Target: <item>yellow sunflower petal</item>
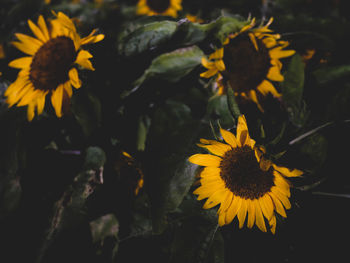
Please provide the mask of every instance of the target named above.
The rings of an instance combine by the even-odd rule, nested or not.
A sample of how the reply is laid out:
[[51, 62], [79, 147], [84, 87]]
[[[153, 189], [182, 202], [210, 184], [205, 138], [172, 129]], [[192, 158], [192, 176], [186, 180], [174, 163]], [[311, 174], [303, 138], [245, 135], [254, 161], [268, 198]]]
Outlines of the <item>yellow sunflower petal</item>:
[[275, 186], [274, 185], [271, 189], [271, 192], [275, 194], [282, 203], [286, 209], [290, 209], [291, 207], [291, 206], [290, 202], [288, 198], [280, 189], [281, 188], [279, 188]]
[[254, 90], [250, 90], [249, 94], [249, 98], [255, 103], [256, 103], [257, 106], [261, 112], [264, 112], [264, 110], [258, 100], [256, 91]]
[[275, 234], [276, 228], [276, 216], [273, 216], [269, 222], [271, 232], [274, 234]]
[[277, 47], [275, 48], [270, 50], [269, 53], [269, 54], [272, 59], [278, 59], [287, 57], [291, 56], [296, 52], [293, 50], [282, 50], [282, 47]]
[[242, 198], [238, 197], [239, 196], [234, 196], [230, 206], [227, 211], [225, 220], [226, 224], [227, 224], [231, 223], [237, 214], [242, 204]]
[[34, 103], [30, 103], [27, 108], [27, 117], [28, 121], [32, 121], [35, 115], [35, 105]]
[[15, 41], [11, 42], [15, 47], [24, 53], [29, 55], [33, 55], [37, 52], [38, 48], [38, 46], [34, 44], [34, 45], [26, 43], [19, 42]]
[[32, 91], [33, 90], [33, 86], [28, 82], [26, 82], [17, 92], [13, 93], [12, 93], [8, 96], [6, 101], [9, 105], [9, 107], [13, 106], [15, 104], [20, 100], [23, 99], [21, 98], [27, 94], [27, 93]]
[[80, 45], [90, 44], [91, 43], [95, 43], [103, 40], [105, 36], [102, 34], [95, 35], [96, 30], [94, 29], [89, 35], [85, 37], [80, 40]]
[[228, 190], [224, 188], [218, 191], [217, 191], [210, 196], [207, 200], [203, 206], [204, 209], [209, 209], [219, 204], [225, 200], [225, 197]]
[[190, 162], [201, 166], [210, 166], [219, 167], [222, 160], [221, 158], [210, 154], [194, 154], [196, 155], [192, 155], [189, 159]]
[[218, 222], [219, 226], [224, 226], [226, 223], [225, 219], [226, 217], [227, 212], [225, 211], [220, 211], [218, 219]]
[[15, 33], [16, 38], [26, 45], [30, 45], [34, 46], [37, 50], [42, 46], [43, 42], [37, 39], [30, 36], [28, 36], [24, 34], [19, 33]]
[[285, 210], [281, 202], [278, 198], [273, 192], [270, 192], [268, 193], [272, 200], [274, 204], [275, 208], [275, 209], [281, 216], [286, 217], [287, 217]]
[[248, 199], [247, 201], [248, 217], [247, 226], [248, 228], [252, 228], [254, 225], [256, 216], [255, 211], [255, 206], [252, 200]]
[[232, 149], [229, 145], [223, 144], [218, 144], [208, 145], [198, 144], [198, 146], [199, 146], [206, 149], [212, 153], [214, 154], [222, 157], [226, 152]]
[[225, 68], [225, 65], [223, 61], [224, 60], [217, 60], [213, 63], [215, 63], [215, 67], [219, 70], [217, 71], [223, 71], [227, 68]]
[[91, 70], [95, 70], [92, 65], [91, 61], [88, 59], [93, 57], [88, 51], [84, 50], [80, 50], [78, 54], [75, 62], [84, 68]]
[[17, 92], [29, 83], [29, 82], [28, 78], [20, 77], [18, 77], [6, 90], [4, 94], [6, 97], [11, 95], [14, 94], [14, 95], [18, 93]]
[[261, 207], [259, 202], [256, 198], [254, 201], [253, 199], [253, 203], [255, 207], [256, 223], [256, 224], [261, 231], [266, 232], [268, 232], [267, 231], [263, 215]]
[[53, 91], [51, 97], [51, 101], [56, 113], [57, 117], [62, 117], [62, 106], [63, 94], [64, 86], [65, 85], [61, 84]]
[[222, 59], [224, 56], [224, 48], [219, 48], [221, 49], [218, 49], [209, 56], [210, 61], [212, 59]]
[[70, 98], [71, 98], [73, 93], [71, 83], [68, 81], [63, 84], [64, 86], [64, 90], [68, 96]]
[[219, 212], [226, 212], [230, 206], [232, 202], [233, 198], [233, 193], [231, 191], [227, 190], [225, 196], [225, 197], [221, 203], [220, 207]]
[[32, 89], [26, 93], [21, 99], [18, 103], [17, 106], [23, 106], [27, 105], [31, 102], [36, 100], [38, 96], [41, 92], [42, 91]]
[[211, 176], [209, 177], [205, 177], [200, 179], [201, 186], [202, 185], [219, 184], [223, 183], [222, 182], [222, 180], [220, 176]]
[[238, 119], [237, 132], [238, 145], [241, 146], [243, 146], [249, 143], [250, 143], [250, 138], [249, 134], [246, 120], [244, 115], [240, 115]]
[[263, 39], [262, 40], [263, 44], [264, 42], [265, 47], [269, 49], [274, 47], [278, 44], [276, 38], [272, 37], [267, 37]]
[[257, 88], [259, 92], [265, 96], [269, 93], [271, 93], [273, 96], [278, 98], [281, 97], [281, 94], [278, 92], [277, 91], [271, 82], [267, 80], [263, 80], [261, 84]]
[[268, 70], [267, 78], [273, 81], [283, 82], [282, 81], [284, 80], [284, 76], [281, 73], [279, 67], [275, 66], [271, 66], [273, 67], [270, 67], [269, 72]]
[[279, 172], [283, 175], [287, 177], [298, 177], [302, 175], [304, 173], [300, 170], [296, 169], [291, 170], [285, 167], [274, 165], [273, 164], [273, 168]]
[[78, 72], [76, 68], [72, 68], [71, 70], [70, 68], [69, 75], [70, 83], [77, 89], [79, 89], [81, 87], [82, 83], [80, 79], [79, 78]]
[[47, 92], [40, 92], [42, 93], [38, 96], [37, 101], [37, 111], [38, 115], [42, 114], [42, 113], [44, 109], [45, 104], [45, 100]]
[[28, 20], [28, 24], [34, 35], [40, 40], [44, 43], [50, 39], [46, 37], [38, 26], [30, 20]]
[[218, 73], [218, 69], [214, 68], [213, 68], [211, 69], [210, 69], [207, 71], [200, 74], [200, 77], [207, 78], [209, 78], [213, 76]]
[[212, 69], [216, 67], [215, 66], [214, 62], [212, 62], [208, 60], [204, 57], [201, 58], [201, 63], [204, 67], [208, 69]]
[[273, 215], [274, 209], [271, 199], [268, 195], [265, 195], [258, 199], [261, 209], [265, 217], [269, 220], [271, 219]]
[[204, 168], [201, 172], [200, 174], [201, 178], [212, 177], [221, 175], [220, 174], [220, 168], [218, 167], [208, 166], [210, 167], [204, 167]]
[[288, 181], [284, 178], [278, 172], [274, 171], [274, 174], [273, 172], [275, 179], [274, 177], [274, 182], [276, 186], [282, 190], [287, 196], [288, 197], [290, 197], [290, 185]]
[[226, 143], [227, 143], [233, 147], [233, 148], [237, 147], [238, 143], [236, 137], [230, 132], [226, 130], [222, 129], [220, 129], [220, 132], [222, 136]]
[[10, 67], [22, 69], [25, 68], [29, 68], [32, 62], [32, 57], [21, 57], [23, 58], [19, 58], [12, 61], [8, 64]]
[[256, 40], [255, 35], [252, 33], [248, 33], [248, 35], [250, 39], [253, 44], [253, 45], [257, 51], [259, 50], [257, 41]]
[[197, 200], [201, 200], [209, 197], [214, 194], [214, 193], [223, 189], [224, 189], [224, 185], [220, 184], [213, 184], [210, 186], [201, 186], [196, 189], [193, 193], [193, 194], [198, 195]]
[[57, 17], [58, 21], [65, 27], [69, 30], [73, 32], [76, 32], [76, 30], [75, 26], [73, 22], [68, 16], [61, 12], [58, 12]]
[[239, 224], [239, 228], [242, 228], [244, 224], [247, 213], [248, 207], [248, 200], [242, 199], [241, 206], [239, 210], [238, 211], [237, 218], [238, 216]]
[[38, 19], [37, 23], [40, 29], [46, 40], [49, 40], [50, 39], [49, 32], [46, 25], [45, 21], [42, 15], [40, 15]]

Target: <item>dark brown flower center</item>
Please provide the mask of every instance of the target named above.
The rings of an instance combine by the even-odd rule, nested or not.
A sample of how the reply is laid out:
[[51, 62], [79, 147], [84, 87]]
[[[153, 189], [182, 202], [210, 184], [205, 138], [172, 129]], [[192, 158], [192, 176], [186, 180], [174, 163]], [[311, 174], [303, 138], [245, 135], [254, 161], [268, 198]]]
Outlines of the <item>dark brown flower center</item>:
[[51, 39], [47, 42], [41, 46], [34, 56], [30, 68], [30, 72], [29, 77], [35, 89], [50, 91], [56, 89], [58, 85], [63, 83], [68, 80], [68, 72], [76, 58], [77, 53], [75, 49], [73, 41], [69, 38], [64, 36], [61, 36], [56, 38]]
[[226, 187], [230, 189], [234, 194], [245, 199], [256, 199], [263, 196], [265, 193], [269, 192], [274, 183], [273, 182], [274, 177], [271, 169], [263, 171], [260, 167], [255, 156], [254, 150], [247, 146], [235, 148], [229, 151], [224, 155], [220, 165], [221, 172], [219, 176], [224, 180]]
[[225, 72], [223, 74], [225, 80], [229, 82], [233, 90], [240, 93], [249, 91], [257, 88], [258, 85], [266, 78], [268, 71], [271, 66], [270, 61], [269, 51], [261, 40], [256, 38], [256, 41], [259, 49], [257, 50], [247, 34], [242, 34], [230, 40], [230, 43], [224, 47], [224, 58], [223, 58], [226, 68]]
[[170, 0], [147, 0], [147, 4], [149, 8], [153, 11], [157, 13], [162, 13], [166, 11], [170, 6]]

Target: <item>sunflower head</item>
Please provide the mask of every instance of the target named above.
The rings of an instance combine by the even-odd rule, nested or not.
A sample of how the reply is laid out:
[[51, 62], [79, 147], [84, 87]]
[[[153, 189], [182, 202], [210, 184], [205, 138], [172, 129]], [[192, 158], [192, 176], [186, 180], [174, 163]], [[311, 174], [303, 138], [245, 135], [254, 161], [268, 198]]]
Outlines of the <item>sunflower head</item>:
[[9, 106], [28, 106], [27, 115], [29, 122], [33, 119], [36, 111], [38, 115], [42, 113], [44, 108], [46, 95], [50, 95], [52, 104], [58, 117], [62, 117], [62, 103], [73, 95], [72, 86], [77, 89], [81, 88], [81, 83], [75, 66], [78, 65], [85, 69], [94, 70], [94, 69], [89, 59], [93, 56], [87, 51], [80, 48], [86, 44], [99, 42], [104, 38], [103, 34], [95, 35], [96, 30], [93, 30], [87, 37], [81, 38], [77, 32], [74, 24], [71, 19], [61, 12], [59, 12], [54, 19], [49, 22], [49, 26], [42, 16], [39, 16], [37, 24], [28, 19], [28, 24], [35, 37], [33, 37], [19, 33], [15, 34], [18, 40], [12, 43], [15, 47], [27, 55], [27, 56], [11, 61], [8, 66], [20, 69], [16, 80], [8, 88], [5, 93]]
[[181, 4], [182, 0], [139, 0], [136, 11], [138, 15], [149, 15], [147, 16], [159, 15], [177, 17], [178, 14], [177, 14], [179, 10], [183, 10]]
[[293, 50], [283, 50], [288, 44], [288, 42], [280, 40], [280, 35], [272, 33], [272, 30], [268, 28], [272, 21], [272, 19], [265, 25], [254, 29], [254, 19], [251, 24], [242, 28], [241, 31], [228, 37], [222, 48], [217, 50], [209, 56], [209, 60], [205, 58], [202, 59], [202, 65], [209, 70], [199, 76], [209, 78], [215, 75], [220, 79], [219, 86], [219, 94], [224, 93], [227, 87], [231, 87], [234, 91], [236, 95], [255, 102], [260, 110], [263, 111], [258, 99], [258, 97], [265, 96], [270, 93], [275, 97], [280, 97], [281, 95], [275, 88], [271, 82], [272, 81], [280, 82], [284, 80], [283, 76], [280, 71], [282, 67], [281, 58], [289, 57], [296, 52]]
[[266, 223], [267, 223], [272, 233], [275, 233], [276, 223], [276, 212], [286, 218], [285, 209], [289, 209], [291, 205], [289, 201], [290, 193], [290, 182], [285, 178], [301, 176], [302, 172], [296, 169], [292, 170], [274, 164], [263, 156], [264, 152], [263, 148], [256, 147], [254, 140], [250, 138], [246, 121], [243, 115], [239, 117], [236, 136], [227, 130], [221, 129], [222, 141], [201, 139], [199, 146], [209, 151], [209, 154], [198, 154], [192, 155], [189, 159], [190, 162], [204, 167], [200, 174], [199, 184], [201, 185], [193, 192], [198, 196], [198, 200], [207, 199], [203, 207], [205, 210], [221, 204], [218, 210], [218, 221], [220, 226], [230, 224], [236, 216], [239, 223], [239, 227], [242, 228], [246, 220], [248, 228], [252, 228], [255, 224], [262, 232], [267, 232]]

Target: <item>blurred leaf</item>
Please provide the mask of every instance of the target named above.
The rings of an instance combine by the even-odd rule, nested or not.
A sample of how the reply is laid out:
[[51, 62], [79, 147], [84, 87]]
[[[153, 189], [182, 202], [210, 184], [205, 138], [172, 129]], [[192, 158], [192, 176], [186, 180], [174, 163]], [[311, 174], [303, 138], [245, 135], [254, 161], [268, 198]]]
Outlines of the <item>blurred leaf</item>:
[[103, 216], [102, 216], [95, 220], [90, 222], [90, 226], [93, 242], [95, 243], [99, 242], [102, 246], [104, 241], [107, 237], [112, 237], [117, 238], [119, 230], [119, 223], [118, 221], [113, 214], [107, 214]]
[[173, 176], [170, 181], [167, 191], [168, 192], [167, 201], [167, 205], [166, 209], [169, 211], [173, 211], [178, 207], [189, 190], [194, 180], [195, 172], [197, 165], [190, 163], [186, 160], [184, 164], [177, 166]]
[[350, 117], [350, 85], [346, 83], [346, 86], [340, 89], [329, 101], [328, 105], [326, 106], [327, 108], [326, 116], [328, 120], [341, 119], [349, 119]]
[[151, 122], [151, 120], [147, 115], [143, 115], [139, 117], [139, 121], [137, 135], [137, 150], [142, 151], [146, 150], [145, 149], [145, 145], [147, 137], [148, 130], [150, 126]]
[[6, 102], [6, 98], [4, 94], [6, 90], [9, 85], [9, 83], [1, 82], [0, 83], [0, 116], [5, 112], [8, 110], [8, 104]]
[[179, 102], [171, 101], [167, 101], [166, 105], [158, 109], [153, 116], [146, 147], [147, 163], [147, 173], [153, 176], [148, 178], [148, 188], [146, 188], [150, 197], [153, 226], [153, 230], [157, 233], [161, 233], [166, 226], [166, 214], [171, 211], [175, 210], [179, 205], [192, 184], [194, 179], [196, 166], [191, 164], [186, 160], [189, 156], [189, 149], [195, 146], [194, 141], [201, 127], [200, 123], [192, 118], [190, 109], [186, 105]]
[[91, 93], [86, 91], [86, 92], [81, 91], [74, 94], [71, 100], [72, 105], [71, 109], [74, 115], [81, 127], [83, 131], [85, 136], [88, 137], [98, 128], [101, 122], [101, 104], [99, 99]]
[[299, 54], [295, 54], [291, 59], [288, 65], [287, 69], [284, 74], [284, 81], [281, 83], [283, 100], [289, 113], [290, 119], [296, 126], [301, 126], [305, 123], [307, 115], [306, 111], [305, 104], [303, 105], [302, 99], [304, 87], [304, 83], [305, 73], [304, 69], [305, 67], [301, 57]]
[[[173, 242], [171, 246], [171, 263], [180, 262], [196, 262], [200, 263], [209, 262], [223, 262], [223, 239], [218, 229], [218, 225], [207, 221], [200, 217], [190, 217], [183, 220], [177, 225]], [[222, 248], [218, 248], [221, 244]]]
[[242, 21], [236, 18], [227, 16], [222, 16], [212, 23], [210, 27], [210, 31], [212, 34], [211, 36], [213, 39], [214, 44], [221, 46], [230, 34], [234, 33], [239, 32], [242, 27], [250, 23], [248, 22], [250, 21]]
[[237, 103], [235, 99], [235, 97], [233, 89], [230, 86], [227, 91], [227, 101], [228, 107], [231, 113], [233, 118], [238, 119], [238, 118], [241, 114]]
[[[8, 180], [4, 185], [1, 181], [0, 191], [0, 217], [5, 216], [14, 211], [18, 206], [20, 202], [22, 191], [22, 189], [20, 183], [20, 179], [19, 177], [15, 177], [15, 178]], [[5, 176], [1, 174], [0, 175], [0, 180], [5, 182]]]
[[315, 133], [307, 138], [305, 140], [301, 146], [300, 151], [303, 155], [307, 158], [310, 169], [315, 169], [319, 168], [323, 164], [327, 157], [328, 142], [326, 138], [322, 135]]
[[160, 21], [143, 25], [124, 37], [118, 47], [120, 54], [127, 56], [132, 56], [154, 48], [159, 45], [169, 40], [175, 31], [177, 26], [177, 22], [169, 21]]
[[234, 126], [235, 122], [234, 118], [233, 118], [228, 105], [228, 100], [227, 95], [223, 95], [219, 96], [214, 96], [209, 100], [207, 109], [207, 113], [211, 121], [212, 120], [218, 120], [221, 126], [225, 128], [230, 128]]
[[337, 66], [327, 67], [314, 71], [313, 74], [314, 76], [320, 85], [325, 85], [330, 84], [330, 82], [338, 80], [345, 77], [349, 77], [350, 75], [350, 65], [341, 65]]
[[228, 35], [239, 31], [242, 27], [248, 23], [247, 21], [242, 21], [234, 17], [222, 16], [216, 20], [207, 24], [192, 23], [185, 19], [178, 22], [164, 20], [166, 21], [157, 21], [140, 25], [140, 22], [132, 23], [131, 32], [124, 31], [120, 38], [118, 47], [119, 53], [125, 56], [131, 56], [139, 54], [145, 51], [154, 49], [154, 48], [174, 39], [176, 44], [184, 46], [193, 45], [209, 37], [216, 45], [221, 46], [228, 36]]
[[102, 255], [108, 255], [111, 263], [116, 256], [118, 249], [119, 245], [118, 241], [119, 223], [113, 214], [107, 214], [95, 220], [90, 222], [90, 228], [93, 242], [97, 247], [96, 253]]
[[166, 80], [170, 82], [176, 82], [189, 73], [197, 66], [201, 64], [201, 59], [204, 55], [201, 49], [196, 46], [190, 46], [192, 47], [178, 49], [169, 53], [162, 54], [154, 59], [149, 67], [140, 78], [135, 81], [135, 85], [140, 85], [146, 80], [154, 78], [158, 78]]
[[295, 54], [291, 59], [288, 65], [287, 69], [284, 74], [284, 80], [282, 83], [282, 88], [283, 100], [287, 105], [296, 106], [300, 105], [301, 100], [303, 92], [304, 84], [304, 74], [305, 76], [304, 69], [305, 67], [301, 57], [299, 54]]
[[184, 19], [185, 20], [180, 20], [176, 31], [174, 35], [174, 38], [179, 39], [178, 41], [183, 45], [192, 45], [197, 43], [203, 40], [207, 37], [208, 33], [208, 30], [212, 28], [212, 24], [203, 24], [193, 23], [189, 21]]
[[37, 262], [41, 262], [51, 244], [57, 237], [63, 228], [73, 227], [79, 224], [84, 220], [86, 213], [83, 212], [87, 198], [93, 193], [97, 185], [103, 183], [103, 169], [106, 159], [104, 151], [97, 147], [89, 147], [86, 152], [85, 162], [84, 162], [82, 171], [74, 178], [74, 183], [68, 186], [67, 189], [59, 200], [55, 203], [52, 214], [49, 221], [49, 225], [45, 233], [38, 255]]

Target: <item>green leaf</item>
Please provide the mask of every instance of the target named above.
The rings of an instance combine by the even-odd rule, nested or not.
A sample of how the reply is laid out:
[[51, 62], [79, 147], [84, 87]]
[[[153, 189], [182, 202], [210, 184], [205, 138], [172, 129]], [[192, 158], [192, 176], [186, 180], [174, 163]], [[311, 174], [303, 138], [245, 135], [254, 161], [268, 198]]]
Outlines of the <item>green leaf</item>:
[[230, 34], [234, 33], [239, 32], [242, 27], [250, 23], [248, 22], [250, 21], [242, 21], [234, 17], [224, 16], [222, 16], [212, 23], [210, 27], [210, 34], [214, 41], [214, 45], [216, 43], [220, 46], [227, 38]]
[[178, 207], [194, 181], [196, 166], [189, 163], [187, 159], [190, 155], [192, 148], [196, 147], [195, 140], [202, 127], [199, 120], [194, 120], [191, 116], [191, 112], [188, 106], [179, 102], [173, 101], [167, 101], [166, 105], [157, 109], [152, 119], [152, 122], [147, 139], [147, 145], [145, 153], [147, 157], [147, 165], [146, 169], [147, 173], [153, 175], [148, 178], [148, 187], [146, 190], [150, 197], [152, 217], [153, 231], [160, 234], [165, 228], [167, 224], [166, 216], [168, 212], [173, 211]]
[[227, 128], [231, 127], [235, 124], [235, 120], [233, 117], [228, 104], [228, 100], [227, 95], [221, 95], [219, 96], [214, 96], [209, 100], [207, 109], [207, 113], [211, 121], [212, 120], [218, 120], [221, 126]]
[[147, 115], [143, 115], [139, 117], [137, 135], [137, 150], [142, 151], [144, 151], [149, 127], [150, 127], [151, 121], [151, 120]]
[[121, 41], [121, 43], [118, 48], [119, 49], [119, 53], [125, 56], [132, 56], [154, 48], [155, 47], [169, 40], [175, 31], [177, 26], [177, 22], [169, 21], [160, 21], [143, 25], [124, 37]]
[[88, 137], [100, 126], [101, 120], [101, 104], [99, 99], [91, 93], [86, 91], [86, 92], [81, 91], [74, 94], [71, 100], [72, 105], [71, 109], [76, 119], [80, 125], [82, 129], [85, 136]]
[[181, 19], [174, 35], [174, 39], [179, 39], [179, 43], [180, 41], [182, 45], [193, 45], [199, 42], [204, 40], [208, 35], [209, 30], [212, 28], [213, 24], [203, 24], [193, 23], [187, 20], [181, 23]]
[[349, 105], [350, 97], [350, 84], [345, 84], [345, 87], [341, 88], [329, 101], [327, 105], [326, 117], [328, 120], [341, 119], [349, 119], [350, 117], [350, 103]]
[[139, 79], [136, 80], [134, 84], [137, 86], [142, 84], [146, 80], [154, 78], [158, 78], [166, 80], [170, 82], [176, 82], [188, 74], [197, 66], [201, 64], [201, 59], [204, 55], [201, 49], [196, 46], [192, 46], [185, 48], [181, 48], [171, 52], [163, 54], [155, 58], [152, 62], [150, 66]]
[[349, 77], [350, 75], [350, 65], [340, 65], [338, 66], [327, 67], [314, 71], [313, 74], [314, 76], [320, 85], [326, 85], [333, 81], [335, 81], [345, 77]]
[[307, 138], [303, 143], [301, 146], [300, 150], [303, 155], [309, 160], [308, 163], [310, 165], [310, 169], [314, 170], [315, 169], [319, 168], [325, 161], [327, 157], [328, 142], [326, 138], [322, 135], [318, 133], [315, 133]]
[[286, 71], [284, 74], [284, 80], [281, 84], [282, 88], [282, 97], [290, 116], [291, 121], [298, 126], [302, 126], [306, 120], [307, 115], [305, 106], [302, 101], [303, 91], [304, 89], [305, 67], [301, 57], [299, 54], [295, 54], [291, 59]]
[[227, 101], [229, 109], [233, 117], [233, 118], [238, 119], [238, 118], [241, 114], [237, 103], [235, 99], [235, 97], [233, 89], [230, 86], [227, 91]]

